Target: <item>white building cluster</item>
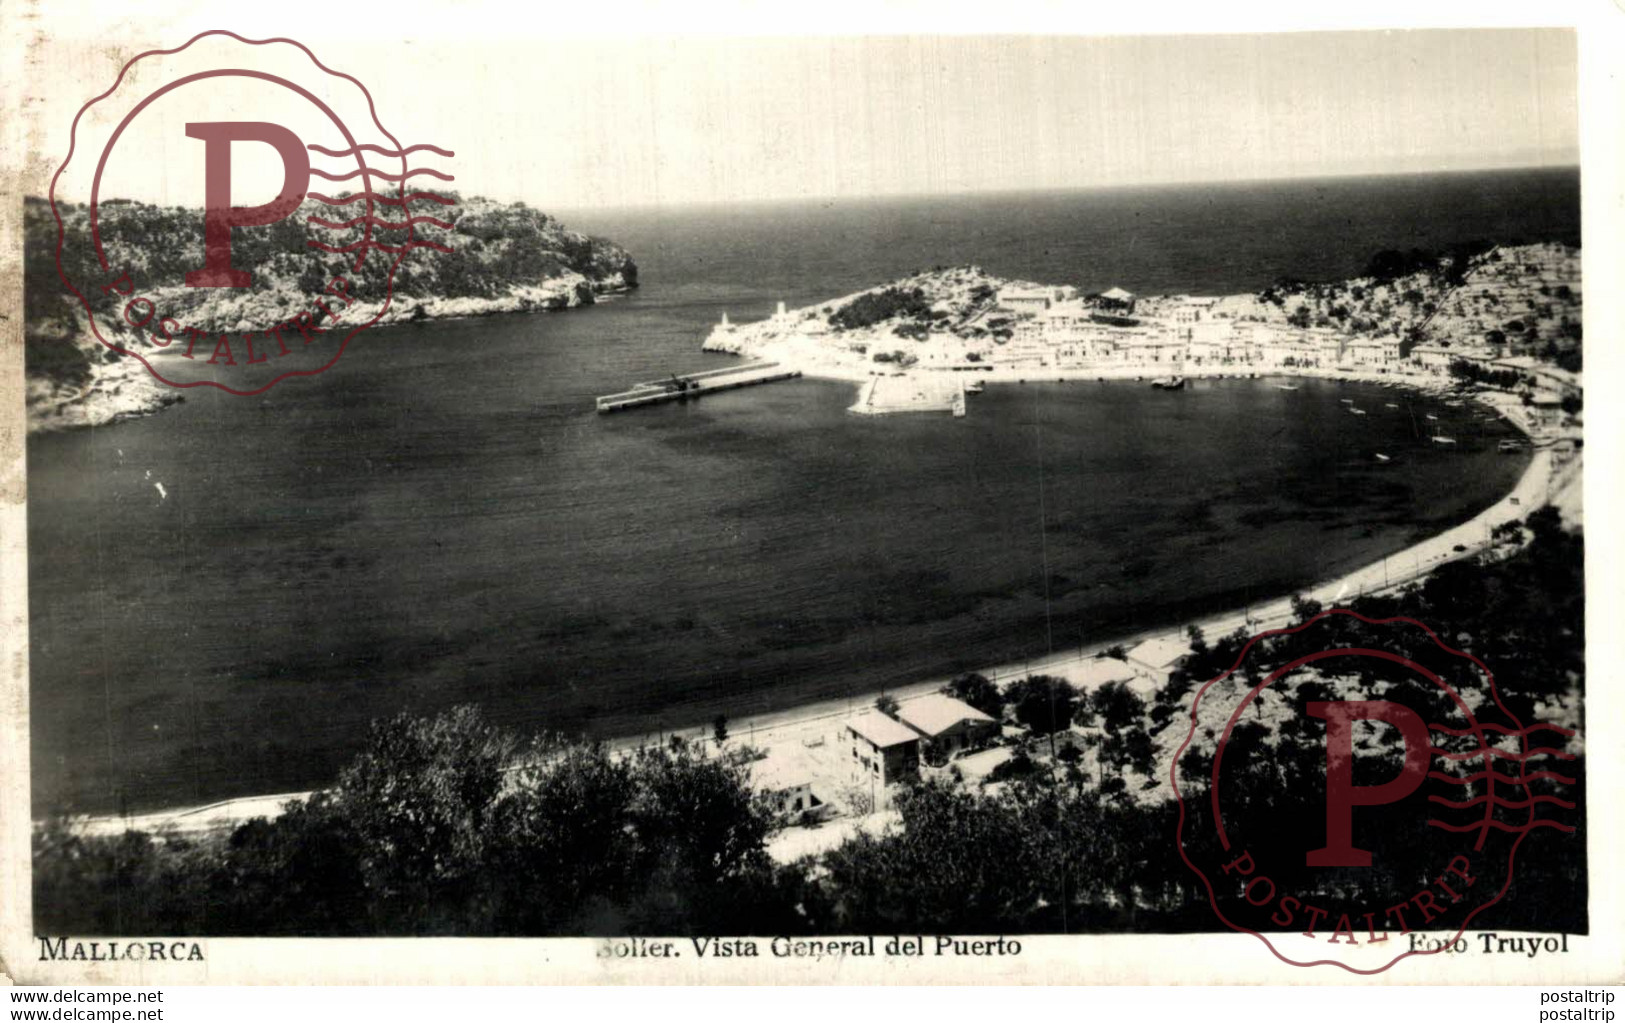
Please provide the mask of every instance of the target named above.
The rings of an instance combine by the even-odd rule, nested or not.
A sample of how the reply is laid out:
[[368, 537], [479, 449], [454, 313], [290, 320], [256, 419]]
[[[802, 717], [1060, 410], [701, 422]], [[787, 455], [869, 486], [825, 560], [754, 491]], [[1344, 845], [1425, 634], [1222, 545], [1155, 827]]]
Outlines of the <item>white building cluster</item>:
[[1158, 301], [1153, 313], [1135, 313], [1132, 296], [1118, 288], [1111, 290], [1120, 311], [1103, 312], [1099, 299], [1050, 300], [1040, 307], [1023, 296], [1001, 297], [1001, 304], [1019, 317], [1012, 325], [1008, 343], [991, 346], [990, 361], [1000, 365], [1038, 369], [1143, 368], [1161, 371], [1178, 369], [1254, 371], [1287, 368], [1339, 368], [1369, 371], [1408, 370], [1406, 345], [1395, 335], [1367, 337], [1325, 328], [1301, 328], [1278, 322], [1236, 320], [1215, 312], [1219, 299], [1184, 296]]

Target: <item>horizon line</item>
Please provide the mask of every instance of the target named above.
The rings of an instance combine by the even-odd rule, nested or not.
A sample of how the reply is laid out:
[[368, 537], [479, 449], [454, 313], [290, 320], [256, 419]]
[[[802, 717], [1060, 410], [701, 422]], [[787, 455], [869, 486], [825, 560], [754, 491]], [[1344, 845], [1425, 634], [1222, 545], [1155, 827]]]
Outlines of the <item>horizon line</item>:
[[[611, 204], [576, 205], [566, 204], [548, 205], [547, 210], [586, 212], [613, 210], [639, 210], [737, 205], [805, 204], [883, 200], [954, 199], [1005, 195], [1176, 189], [1200, 186], [1220, 187], [1286, 183], [1456, 176], [1477, 174], [1582, 171], [1582, 164], [1577, 157], [1563, 162], [1518, 164], [1420, 170], [1309, 173], [1237, 178], [1188, 179], [1067, 185], [1016, 186], [934, 191], [905, 191], [852, 194], [791, 195], [748, 198], [717, 198]], [[535, 201], [509, 200], [540, 208]]]
[[[552, 216], [554, 211], [581, 213], [717, 207], [721, 206], [809, 204], [890, 200], [965, 199], [980, 197], [1083, 192], [1150, 191], [1198, 187], [1244, 187], [1248, 185], [1434, 177], [1545, 171], [1580, 173], [1583, 168], [1577, 157], [1573, 161], [1442, 169], [1296, 174], [1253, 177], [1034, 186], [1017, 186], [936, 191], [909, 191], [839, 194], [767, 196], [747, 198], [716, 198], [581, 205], [544, 203], [530, 198], [501, 198], [473, 190], [458, 190], [461, 197], [513, 205], [522, 204]], [[113, 196], [101, 202], [140, 202], [151, 206], [188, 209], [201, 207]], [[23, 199], [50, 202], [52, 197], [45, 194], [25, 194]], [[59, 196], [58, 201], [87, 204], [88, 199]]]

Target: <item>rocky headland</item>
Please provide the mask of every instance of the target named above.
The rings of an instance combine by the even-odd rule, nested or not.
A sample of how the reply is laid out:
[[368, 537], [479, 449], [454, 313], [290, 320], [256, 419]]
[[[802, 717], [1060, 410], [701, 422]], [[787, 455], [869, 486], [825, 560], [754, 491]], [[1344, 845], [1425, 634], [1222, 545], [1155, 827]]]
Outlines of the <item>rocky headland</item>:
[[[307, 215], [341, 223], [364, 214], [361, 202], [337, 207], [311, 202], [280, 223], [234, 231], [234, 263], [254, 270], [252, 288], [186, 288], [183, 273], [203, 265], [203, 211], [115, 200], [102, 202], [101, 230], [110, 265], [134, 268], [146, 280], [172, 283], [142, 291], [187, 326], [215, 333], [261, 330], [309, 303], [335, 275], [352, 280], [361, 323], [378, 315], [378, 325], [407, 321], [563, 309], [592, 304], [600, 297], [638, 287], [637, 264], [620, 245], [570, 230], [554, 218], [527, 205], [445, 193], [454, 205], [413, 204], [413, 217], [430, 216], [451, 226], [415, 226], [416, 237], [444, 245], [450, 253], [428, 248], [410, 251], [397, 271], [391, 295], [381, 274], [353, 274], [348, 254], [320, 252], [306, 243], [316, 238], [338, 249], [362, 239], [361, 227], [333, 228], [307, 223]], [[99, 342], [88, 327], [85, 308], [64, 286], [56, 268], [57, 224], [48, 201], [25, 199], [25, 361], [29, 432], [101, 424], [152, 412], [182, 399], [181, 392], [155, 380], [138, 360], [120, 356]], [[88, 206], [58, 202], [63, 224], [62, 263], [72, 281], [101, 280], [90, 243]], [[118, 320], [108, 298], [82, 286], [103, 324]], [[388, 221], [401, 220], [399, 208], [378, 206], [373, 215]], [[385, 231], [377, 236], [393, 242], [405, 233]]]

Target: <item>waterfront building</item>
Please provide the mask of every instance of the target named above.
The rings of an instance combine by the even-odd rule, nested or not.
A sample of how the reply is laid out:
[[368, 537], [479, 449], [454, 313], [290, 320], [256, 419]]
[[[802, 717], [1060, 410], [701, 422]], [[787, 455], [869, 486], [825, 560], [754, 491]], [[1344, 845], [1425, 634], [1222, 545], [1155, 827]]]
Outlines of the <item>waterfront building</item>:
[[867, 788], [874, 809], [881, 809], [889, 800], [885, 792], [888, 786], [918, 776], [921, 736], [902, 723], [873, 710], [846, 721], [844, 734], [849, 751], [848, 758], [849, 778], [856, 785]]
[[1184, 363], [1188, 346], [1176, 337], [1141, 332], [1129, 334], [1121, 344], [1118, 350], [1123, 360], [1133, 365], [1162, 365], [1170, 363]]
[[1280, 368], [1306, 366], [1315, 358], [1316, 353], [1301, 337], [1283, 332], [1263, 331], [1257, 333], [1253, 346], [1256, 361], [1263, 367]]
[[1051, 347], [1041, 334], [1030, 332], [1023, 332], [1002, 346], [996, 353], [996, 360], [998, 364], [1006, 366], [1043, 366], [1048, 364], [1051, 353]]
[[1228, 320], [1197, 320], [1186, 323], [1176, 334], [1188, 342], [1188, 358], [1193, 365], [1219, 365], [1237, 362], [1250, 362], [1252, 351], [1243, 334], [1238, 332], [1234, 323]]
[[1447, 373], [1452, 361], [1459, 356], [1456, 350], [1437, 342], [1423, 342], [1413, 347], [1410, 353], [1410, 361], [1421, 368], [1437, 374]]
[[1399, 367], [1401, 360], [1402, 340], [1394, 335], [1384, 335], [1377, 337], [1357, 337], [1346, 343], [1344, 350], [1344, 360], [1347, 364], [1364, 369], [1375, 369], [1385, 371]]
[[962, 701], [939, 693], [908, 701], [900, 706], [898, 718], [924, 740], [926, 750], [943, 760], [958, 752], [979, 746], [1000, 733], [1000, 725], [994, 718]]
[[1347, 336], [1329, 328], [1313, 328], [1302, 332], [1308, 342], [1310, 366], [1328, 368], [1336, 366], [1344, 362], [1344, 352]]
[[1536, 392], [1525, 407], [1526, 419], [1532, 429], [1539, 430], [1549, 430], [1559, 426], [1562, 417], [1561, 398], [1555, 391], [1543, 390]]

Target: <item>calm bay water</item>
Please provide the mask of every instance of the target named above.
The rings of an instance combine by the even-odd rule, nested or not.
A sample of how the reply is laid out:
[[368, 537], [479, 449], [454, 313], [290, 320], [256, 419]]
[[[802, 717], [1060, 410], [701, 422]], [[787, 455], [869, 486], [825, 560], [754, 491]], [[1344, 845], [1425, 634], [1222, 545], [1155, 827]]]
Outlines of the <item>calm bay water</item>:
[[[850, 385], [803, 380], [608, 418], [593, 414], [591, 398], [664, 373], [724, 364], [696, 347], [723, 308], [740, 319], [849, 292], [922, 266], [976, 261], [996, 274], [1139, 291], [1217, 292], [1257, 287], [1285, 273], [1312, 279], [1352, 274], [1376, 248], [1440, 245], [1479, 237], [1578, 240], [1577, 184], [1571, 171], [1413, 179], [567, 215], [567, 222], [626, 243], [644, 271], [642, 292], [587, 311], [404, 326], [364, 335], [333, 371], [253, 399], [204, 394], [151, 419], [29, 441], [35, 810], [136, 808], [323, 784], [355, 749], [372, 718], [474, 701], [508, 724], [615, 735], [735, 716], [1033, 654], [1300, 588], [1466, 518], [1511, 488], [1523, 461], [1494, 453], [1500, 427], [1386, 389], [1305, 381], [1291, 393], [1263, 381], [1212, 382], [1172, 395], [1125, 383], [992, 386], [967, 417], [849, 417]], [[1430, 411], [1463, 443], [1434, 451], [1418, 427]], [[1348, 416], [1345, 396], [1370, 412]]]

